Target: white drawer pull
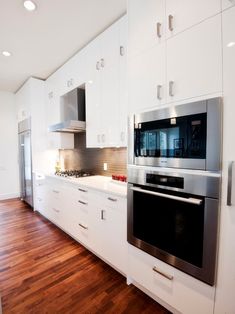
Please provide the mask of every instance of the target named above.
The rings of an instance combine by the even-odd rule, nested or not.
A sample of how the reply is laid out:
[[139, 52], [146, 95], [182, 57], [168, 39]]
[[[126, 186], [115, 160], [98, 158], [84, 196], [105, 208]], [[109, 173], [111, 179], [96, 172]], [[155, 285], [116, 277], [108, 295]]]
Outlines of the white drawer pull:
[[57, 214], [58, 212], [59, 214], [60, 210], [53, 208], [52, 207], [53, 211], [55, 211]]
[[53, 193], [59, 194], [59, 191], [57, 190], [53, 190]]
[[153, 271], [161, 275], [169, 280], [173, 280], [174, 277], [171, 275], [167, 274], [164, 272], [163, 272], [160, 270], [155, 266], [153, 267]]

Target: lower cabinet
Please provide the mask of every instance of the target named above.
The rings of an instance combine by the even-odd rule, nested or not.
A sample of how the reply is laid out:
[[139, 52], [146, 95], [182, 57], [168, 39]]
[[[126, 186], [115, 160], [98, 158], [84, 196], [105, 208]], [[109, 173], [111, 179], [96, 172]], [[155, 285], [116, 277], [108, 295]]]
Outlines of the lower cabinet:
[[213, 314], [215, 291], [215, 287], [212, 287], [192, 277], [161, 261], [130, 245], [129, 244], [128, 263], [128, 274], [135, 284], [136, 283], [157, 297], [157, 301], [167, 304], [181, 313], [186, 314]]
[[91, 234], [92, 240], [91, 247], [93, 251], [94, 251], [106, 261], [119, 270], [123, 273], [127, 275], [127, 233], [126, 235], [127, 226], [126, 199], [103, 193], [95, 194], [97, 195], [93, 195], [93, 199], [91, 201], [92, 214], [91, 215]]
[[[126, 233], [127, 225], [127, 205], [126, 198], [118, 197], [77, 185], [68, 183], [58, 179], [47, 177], [44, 181], [43, 185], [39, 183], [35, 185], [35, 195], [38, 195], [35, 204], [35, 209], [66, 232], [101, 258], [123, 274], [127, 274], [127, 237]], [[39, 191], [43, 189], [43, 193]]]

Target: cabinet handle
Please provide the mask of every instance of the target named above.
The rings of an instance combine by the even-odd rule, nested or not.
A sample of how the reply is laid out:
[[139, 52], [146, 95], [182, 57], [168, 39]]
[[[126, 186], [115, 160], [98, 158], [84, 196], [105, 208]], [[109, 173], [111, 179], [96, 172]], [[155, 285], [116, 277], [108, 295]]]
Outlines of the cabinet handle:
[[70, 86], [73, 86], [74, 80], [72, 77], [70, 80]]
[[79, 226], [84, 229], [87, 230], [88, 230], [88, 227], [84, 226], [83, 224], [79, 223]]
[[84, 192], [88, 192], [88, 191], [84, 189], [78, 188], [79, 191]]
[[173, 89], [174, 83], [174, 81], [169, 81], [169, 96], [173, 97], [174, 95]]
[[53, 190], [52, 189], [53, 193], [59, 194], [60, 192], [57, 190]]
[[97, 142], [100, 143], [101, 142], [99, 133], [97, 136]]
[[101, 220], [105, 220], [104, 215], [105, 210], [101, 210]]
[[38, 198], [38, 201], [41, 202], [43, 200], [40, 198]]
[[100, 63], [101, 62], [97, 61], [96, 66], [96, 70], [100, 70]]
[[158, 22], [157, 25], [157, 37], [160, 38], [162, 37], [161, 32], [161, 28], [162, 24]]
[[157, 85], [157, 99], [160, 100], [162, 99], [161, 93], [162, 85]]
[[67, 83], [67, 87], [70, 87], [70, 81], [68, 79]]
[[116, 198], [108, 197], [107, 199], [110, 201], [115, 202], [118, 200]]
[[100, 60], [101, 67], [104, 68], [105, 64], [105, 62], [103, 58]]
[[80, 200], [78, 200], [79, 203], [84, 205], [88, 205], [88, 203], [86, 202], [84, 202]]
[[126, 132], [122, 131], [120, 137], [121, 141], [123, 142], [125, 139], [125, 133]]
[[228, 206], [232, 206], [232, 181], [233, 171], [233, 167], [234, 161], [232, 161], [229, 163], [228, 170], [228, 176], [227, 193], [227, 204]]
[[120, 46], [120, 55], [123, 56], [125, 55], [125, 51], [124, 46]]
[[102, 134], [102, 141], [104, 144], [105, 140], [105, 134]]
[[169, 280], [173, 280], [174, 277], [171, 275], [167, 274], [164, 272], [163, 272], [156, 267], [154, 265], [153, 270], [153, 271], [161, 275]]
[[55, 211], [57, 213], [59, 213], [61, 211], [55, 208], [52, 208], [54, 212]]
[[168, 17], [168, 27], [170, 31], [173, 31], [174, 30], [173, 25], [173, 17], [174, 16], [170, 15]]

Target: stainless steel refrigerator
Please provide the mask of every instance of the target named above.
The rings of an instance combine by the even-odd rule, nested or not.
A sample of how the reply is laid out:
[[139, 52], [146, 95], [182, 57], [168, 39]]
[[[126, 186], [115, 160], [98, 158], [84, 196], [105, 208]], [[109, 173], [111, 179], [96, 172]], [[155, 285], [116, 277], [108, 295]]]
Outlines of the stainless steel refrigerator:
[[32, 164], [31, 141], [31, 118], [21, 121], [18, 125], [19, 150], [19, 160], [20, 182], [20, 193], [21, 199], [33, 207], [33, 189]]

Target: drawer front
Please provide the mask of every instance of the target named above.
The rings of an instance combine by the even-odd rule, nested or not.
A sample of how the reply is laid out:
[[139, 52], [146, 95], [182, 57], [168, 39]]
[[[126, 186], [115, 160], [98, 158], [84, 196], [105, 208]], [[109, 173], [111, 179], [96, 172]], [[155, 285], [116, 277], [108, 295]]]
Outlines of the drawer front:
[[187, 314], [208, 314], [213, 313], [214, 298], [215, 292], [215, 288], [208, 285], [166, 264], [138, 249], [130, 245], [129, 248], [129, 265], [128, 265], [130, 277], [159, 298], [181, 312]]

